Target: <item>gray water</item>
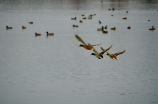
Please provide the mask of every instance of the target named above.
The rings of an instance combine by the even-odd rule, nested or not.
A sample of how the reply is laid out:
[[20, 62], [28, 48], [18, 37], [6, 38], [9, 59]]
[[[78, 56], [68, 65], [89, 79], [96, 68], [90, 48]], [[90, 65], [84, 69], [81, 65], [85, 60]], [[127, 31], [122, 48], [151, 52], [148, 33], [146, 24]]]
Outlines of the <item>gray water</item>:
[[[100, 1], [94, 0], [0, 0], [0, 104], [158, 104], [158, 35], [158, 0], [104, 0]], [[108, 48], [111, 44], [112, 46], [108, 53], [114, 53], [126, 50], [124, 54], [118, 56], [119, 60], [113, 60], [104, 54], [104, 59], [100, 60], [91, 55], [92, 52], [77, 46], [81, 43], [73, 36], [77, 33], [86, 43], [97, 44], [102, 43], [102, 48]], [[80, 18], [82, 20], [81, 14], [85, 14], [87, 18], [87, 15], [96, 13], [92, 20], [83, 20], [83, 23], [79, 23]], [[108, 34], [104, 34], [96, 29], [106, 25], [108, 25]], [[46, 31], [54, 33], [54, 36], [46, 37]], [[6, 30], [6, 25], [13, 27], [13, 30]], [[148, 31], [153, 25], [157, 29], [154, 31]], [[34, 32], [43, 34], [40, 36], [35, 38]], [[108, 8], [112, 8], [114, 7], [116, 11], [108, 11]], [[79, 25], [79, 28], [72, 28], [73, 24]], [[22, 25], [27, 26], [26, 30], [21, 29]], [[110, 30], [110, 28], [115, 26], [116, 27], [115, 31]], [[95, 49], [100, 53], [100, 45]], [[77, 21], [70, 19], [77, 16]], [[127, 30], [127, 26], [131, 26], [131, 30]], [[97, 24], [100, 19], [103, 24]], [[28, 24], [31, 20], [35, 24]], [[122, 20], [123, 17], [127, 17], [127, 20]], [[127, 9], [130, 13], [126, 13]], [[151, 22], [147, 22], [149, 18]]]

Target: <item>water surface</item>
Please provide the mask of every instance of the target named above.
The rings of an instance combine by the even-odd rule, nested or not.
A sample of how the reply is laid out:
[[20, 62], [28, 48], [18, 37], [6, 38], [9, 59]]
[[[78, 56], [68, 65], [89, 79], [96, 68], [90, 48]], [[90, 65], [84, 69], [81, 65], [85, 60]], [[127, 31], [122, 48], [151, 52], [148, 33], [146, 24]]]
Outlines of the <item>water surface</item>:
[[[157, 71], [158, 63], [157, 57], [158, 43], [158, 30], [157, 32], [158, 24], [158, 0], [104, 0], [100, 1], [94, 0], [28, 0], [0, 0], [0, 79], [0, 103], [3, 104], [82, 104], [145, 104], [158, 104], [158, 69]], [[73, 36], [77, 34], [87, 43], [95, 44], [102, 43], [101, 47], [108, 48], [111, 44], [112, 46], [108, 53], [114, 53], [122, 51], [126, 48], [126, 52], [118, 57], [118, 61], [113, 60], [104, 55], [105, 59], [99, 60], [95, 57], [90, 55], [93, 51], [89, 51], [77, 46], [81, 43]], [[87, 18], [87, 15], [96, 13], [92, 20], [83, 20], [82, 24], [78, 22], [82, 18], [81, 14], [85, 14]], [[103, 34], [96, 29], [106, 25], [108, 25], [108, 34]], [[55, 33], [54, 37], [46, 37], [46, 31]], [[6, 25], [14, 27], [12, 30], [5, 30]], [[42, 33], [41, 37], [35, 37], [34, 32]], [[115, 32], [109, 29], [114, 26], [118, 29]], [[153, 26], [157, 29], [154, 31], [147, 30]], [[108, 11], [108, 8], [112, 8], [114, 7], [116, 11]], [[79, 25], [79, 28], [72, 28], [73, 24]], [[27, 26], [26, 30], [21, 29], [22, 25]], [[96, 47], [97, 52], [101, 52], [100, 47]], [[76, 21], [71, 20], [72, 17], [77, 17]], [[33, 21], [35, 24], [28, 24], [29, 21]], [[127, 26], [131, 26], [131, 30], [127, 30]], [[97, 24], [100, 19], [103, 24]], [[123, 17], [127, 17], [127, 20], [122, 20]], [[125, 13], [128, 9], [129, 13]], [[151, 22], [147, 22], [149, 18]]]

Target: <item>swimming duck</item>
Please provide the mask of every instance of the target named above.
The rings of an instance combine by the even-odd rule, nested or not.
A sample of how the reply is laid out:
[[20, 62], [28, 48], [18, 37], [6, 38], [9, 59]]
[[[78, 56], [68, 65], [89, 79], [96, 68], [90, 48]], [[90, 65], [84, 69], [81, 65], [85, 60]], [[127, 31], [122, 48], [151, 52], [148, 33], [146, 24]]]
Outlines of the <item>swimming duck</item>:
[[125, 12], [128, 13], [128, 11]]
[[41, 36], [41, 34], [40, 33], [36, 33], [35, 31], [35, 36]]
[[78, 25], [74, 25], [71, 27], [78, 27]]
[[78, 18], [75, 17], [73, 18], [70, 19], [72, 20], [76, 20]]
[[89, 14], [88, 19], [92, 19], [92, 16], [90, 15]]
[[83, 23], [82, 19], [81, 21], [80, 19], [79, 23]]
[[12, 27], [10, 27], [6, 26], [6, 29], [12, 29]]
[[112, 8], [113, 11], [116, 9]]
[[95, 13], [94, 15], [96, 15]]
[[128, 19], [126, 18], [128, 17], [125, 17], [121, 19], [125, 20]]
[[102, 33], [107, 34], [108, 32], [109, 31], [102, 30]]
[[22, 29], [26, 29], [26, 27], [24, 26], [22, 26]]
[[29, 24], [33, 24], [33, 22], [29, 22]]
[[88, 45], [77, 35], [74, 36], [78, 39], [78, 42], [79, 40], [82, 44], [79, 45], [79, 47], [82, 47], [88, 50], [93, 50], [93, 46], [98, 46], [102, 44], [90, 45], [89, 43]]
[[112, 9], [109, 8], [108, 10], [110, 11]]
[[126, 50], [123, 50], [125, 51], [114, 53], [116, 54], [111, 54], [107, 52], [106, 51], [107, 54], [105, 55], [108, 55], [111, 59], [116, 60], [118, 60], [117, 56], [124, 53]]
[[156, 29], [155, 28], [153, 25], [152, 28], [148, 29], [152, 31]]
[[114, 28], [111, 28], [111, 30], [116, 30], [116, 27], [112, 27]]
[[115, 15], [110, 15], [113, 16]]
[[108, 28], [107, 25], [103, 28], [107, 29]]
[[102, 28], [98, 28], [97, 31], [103, 31], [104, 27], [102, 25]]
[[54, 36], [54, 33], [48, 33], [48, 31], [46, 32], [47, 34], [47, 36]]
[[81, 19], [86, 19], [86, 17], [84, 17]]
[[131, 29], [130, 25], [129, 27], [128, 25], [127, 29]]
[[102, 52], [99, 53], [93, 48], [94, 53], [91, 53], [91, 55], [93, 55], [97, 57], [98, 59], [102, 59], [103, 58], [103, 54], [111, 48], [113, 46], [110, 46], [110, 47], [104, 50], [103, 48]]
[[99, 24], [101, 24], [101, 21], [99, 19]]
[[85, 16], [83, 13], [81, 16]]
[[150, 22], [149, 18], [148, 21], [149, 22]]

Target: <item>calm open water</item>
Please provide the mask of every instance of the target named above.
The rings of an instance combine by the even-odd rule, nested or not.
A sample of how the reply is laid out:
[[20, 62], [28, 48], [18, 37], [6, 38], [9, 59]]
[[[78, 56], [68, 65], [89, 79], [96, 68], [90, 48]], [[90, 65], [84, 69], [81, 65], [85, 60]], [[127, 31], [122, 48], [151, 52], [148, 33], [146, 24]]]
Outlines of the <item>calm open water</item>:
[[[0, 0], [0, 104], [158, 104], [158, 23], [158, 0], [74, 0]], [[77, 33], [86, 43], [97, 44], [102, 43], [101, 47], [108, 48], [111, 44], [112, 46], [108, 53], [114, 53], [122, 51], [126, 48], [126, 52], [118, 57], [118, 61], [113, 60], [104, 55], [104, 59], [100, 60], [91, 55], [92, 52], [77, 46], [81, 43], [73, 36]], [[82, 20], [81, 14], [87, 15], [96, 13], [92, 20], [83, 20], [83, 23], [79, 23], [80, 18]], [[96, 29], [106, 25], [108, 25], [108, 34], [104, 34]], [[55, 33], [55, 35], [47, 37], [46, 35], [46, 31]], [[13, 27], [13, 30], [6, 30], [6, 25]], [[157, 29], [154, 31], [148, 31], [153, 25]], [[40, 36], [35, 38], [34, 32], [43, 34]], [[108, 8], [112, 8], [114, 7], [116, 11], [108, 11]], [[73, 24], [79, 25], [79, 28], [72, 28]], [[26, 30], [21, 29], [22, 25], [27, 26]], [[116, 27], [115, 31], [110, 30], [110, 28], [115, 26]], [[100, 45], [95, 49], [100, 53]], [[77, 21], [70, 19], [77, 16]], [[131, 30], [127, 30], [127, 26], [131, 26]], [[100, 19], [103, 24], [97, 24]], [[35, 24], [28, 24], [31, 20]], [[127, 20], [122, 20], [123, 17], [127, 17]], [[127, 9], [130, 13], [126, 13]], [[147, 22], [149, 18], [151, 22]]]

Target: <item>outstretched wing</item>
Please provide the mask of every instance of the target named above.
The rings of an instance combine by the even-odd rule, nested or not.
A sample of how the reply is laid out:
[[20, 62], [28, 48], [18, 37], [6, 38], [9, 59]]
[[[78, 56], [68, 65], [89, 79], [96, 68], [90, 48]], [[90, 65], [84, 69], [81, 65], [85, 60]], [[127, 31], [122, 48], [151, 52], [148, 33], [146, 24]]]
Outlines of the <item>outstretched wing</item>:
[[98, 53], [92, 45], [93, 49], [93, 52], [98, 55]]
[[77, 41], [79, 41], [85, 45], [87, 44], [77, 35], [74, 36], [79, 40]]
[[124, 51], [116, 53], [115, 54], [116, 56], [124, 53], [126, 50], [124, 50]]
[[100, 47], [102, 51], [106, 51], [105, 52], [109, 50], [112, 46], [112, 44], [110, 47], [106, 49], [106, 50], [101, 47]]
[[100, 47], [103, 51], [99, 54], [103, 54], [102, 55], [112, 47], [112, 44], [110, 47], [105, 50], [101, 47]]
[[100, 47], [103, 52], [105, 50], [101, 47]]

